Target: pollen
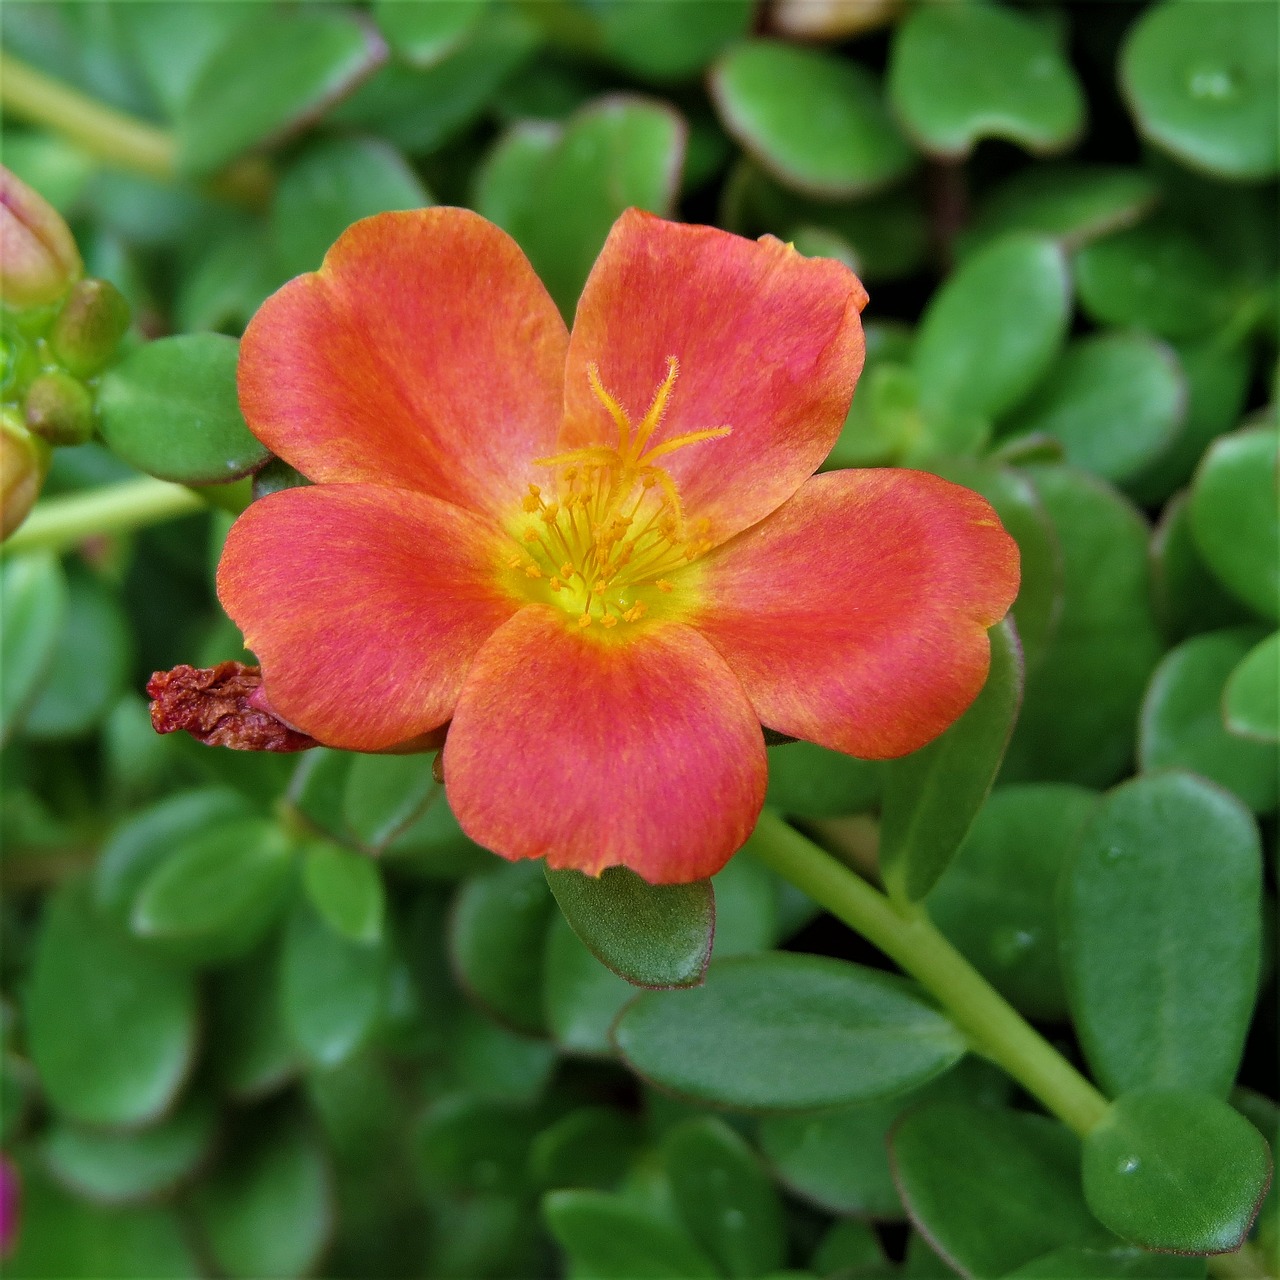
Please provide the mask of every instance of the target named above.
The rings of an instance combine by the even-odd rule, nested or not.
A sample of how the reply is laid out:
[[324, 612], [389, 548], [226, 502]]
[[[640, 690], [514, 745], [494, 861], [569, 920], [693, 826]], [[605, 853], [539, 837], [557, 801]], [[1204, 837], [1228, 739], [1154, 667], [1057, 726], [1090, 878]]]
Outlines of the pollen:
[[523, 552], [507, 564], [522, 567], [528, 580], [543, 580], [560, 605], [576, 617], [578, 628], [586, 629], [597, 621], [607, 630], [644, 620], [659, 597], [675, 591], [669, 577], [703, 555], [712, 545], [705, 520], [689, 527], [675, 480], [662, 461], [679, 450], [725, 437], [732, 431], [727, 425], [679, 434], [652, 444], [666, 417], [681, 369], [674, 355], [642, 418], [635, 422], [605, 384], [596, 365], [587, 365], [587, 381], [616, 435], [616, 443], [590, 446], [535, 460], [555, 478], [547, 486], [531, 483], [519, 502], [524, 520], [511, 529]]

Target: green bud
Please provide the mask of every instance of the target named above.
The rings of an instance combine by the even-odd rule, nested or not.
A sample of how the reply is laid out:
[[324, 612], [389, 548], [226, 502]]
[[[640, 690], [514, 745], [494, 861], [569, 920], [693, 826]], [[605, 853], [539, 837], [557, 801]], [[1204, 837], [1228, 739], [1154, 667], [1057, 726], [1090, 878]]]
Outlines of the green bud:
[[97, 279], [84, 279], [75, 284], [57, 317], [50, 334], [51, 347], [59, 362], [73, 375], [83, 378], [97, 373], [109, 363], [130, 323], [130, 308], [122, 294], [109, 282]]
[[0, 165], [0, 300], [9, 307], [20, 310], [46, 306], [60, 299], [84, 270], [73, 236], [64, 221], [49, 202]]
[[73, 445], [85, 443], [93, 434], [94, 409], [92, 397], [84, 384], [63, 371], [51, 371], [40, 374], [30, 385], [24, 403], [26, 425], [33, 432], [52, 444]]
[[0, 415], [0, 539], [6, 539], [25, 519], [36, 502], [48, 470], [51, 453], [48, 444], [32, 435], [9, 411]]

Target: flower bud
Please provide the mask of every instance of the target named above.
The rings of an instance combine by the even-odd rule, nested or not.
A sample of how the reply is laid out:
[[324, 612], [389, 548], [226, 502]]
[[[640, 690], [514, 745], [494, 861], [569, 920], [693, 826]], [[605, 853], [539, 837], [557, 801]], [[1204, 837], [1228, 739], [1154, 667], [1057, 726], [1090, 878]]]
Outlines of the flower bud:
[[130, 323], [130, 308], [122, 294], [109, 282], [97, 279], [83, 279], [74, 285], [55, 322], [50, 335], [52, 349], [59, 362], [72, 374], [81, 378], [96, 374], [109, 362]]
[[63, 219], [47, 201], [4, 167], [0, 165], [0, 301], [13, 308], [23, 309], [48, 305], [62, 297], [83, 271], [80, 255], [71, 233]]
[[43, 484], [51, 456], [49, 446], [34, 436], [10, 413], [0, 414], [0, 539], [6, 539], [23, 522], [35, 503]]
[[40, 374], [29, 386], [24, 403], [26, 425], [33, 432], [52, 444], [75, 445], [87, 442], [93, 434], [94, 409], [92, 397], [85, 385], [60, 369]]

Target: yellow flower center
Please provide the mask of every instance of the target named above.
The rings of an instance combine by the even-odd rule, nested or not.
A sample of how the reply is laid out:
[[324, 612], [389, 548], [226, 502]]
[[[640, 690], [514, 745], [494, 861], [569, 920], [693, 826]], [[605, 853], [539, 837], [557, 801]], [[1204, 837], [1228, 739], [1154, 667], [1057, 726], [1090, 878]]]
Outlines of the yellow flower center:
[[514, 531], [520, 550], [506, 561], [509, 569], [523, 575], [526, 595], [556, 604], [575, 616], [579, 628], [598, 625], [606, 629], [641, 621], [676, 590], [669, 578], [710, 549], [705, 521], [691, 529], [685, 519], [676, 483], [659, 461], [680, 448], [729, 435], [731, 428], [725, 426], [679, 435], [650, 448], [648, 443], [662, 422], [680, 370], [675, 356], [667, 358], [668, 371], [642, 420], [634, 425], [618, 401], [604, 386], [595, 365], [588, 365], [589, 385], [617, 427], [618, 445], [586, 447], [535, 461], [551, 473], [547, 484], [531, 484], [522, 504], [524, 514]]

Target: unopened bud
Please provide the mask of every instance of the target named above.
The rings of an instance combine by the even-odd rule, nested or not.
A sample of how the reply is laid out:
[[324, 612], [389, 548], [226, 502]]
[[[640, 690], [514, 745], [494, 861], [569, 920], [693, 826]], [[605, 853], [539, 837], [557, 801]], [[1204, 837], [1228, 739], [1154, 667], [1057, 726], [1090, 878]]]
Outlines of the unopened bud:
[[40, 374], [29, 386], [24, 403], [25, 422], [30, 430], [52, 444], [75, 445], [87, 442], [92, 436], [94, 415], [93, 400], [85, 385], [65, 372], [56, 370]]
[[0, 300], [10, 307], [21, 309], [48, 305], [57, 301], [82, 274], [83, 267], [76, 244], [64, 220], [48, 202], [4, 167], [0, 165]]
[[7, 539], [23, 522], [36, 502], [47, 472], [51, 454], [49, 446], [34, 436], [8, 412], [0, 416], [0, 539]]
[[128, 328], [130, 320], [130, 306], [114, 284], [99, 279], [83, 279], [74, 284], [50, 332], [50, 344], [57, 359], [70, 373], [82, 378], [95, 374], [107, 365]]

